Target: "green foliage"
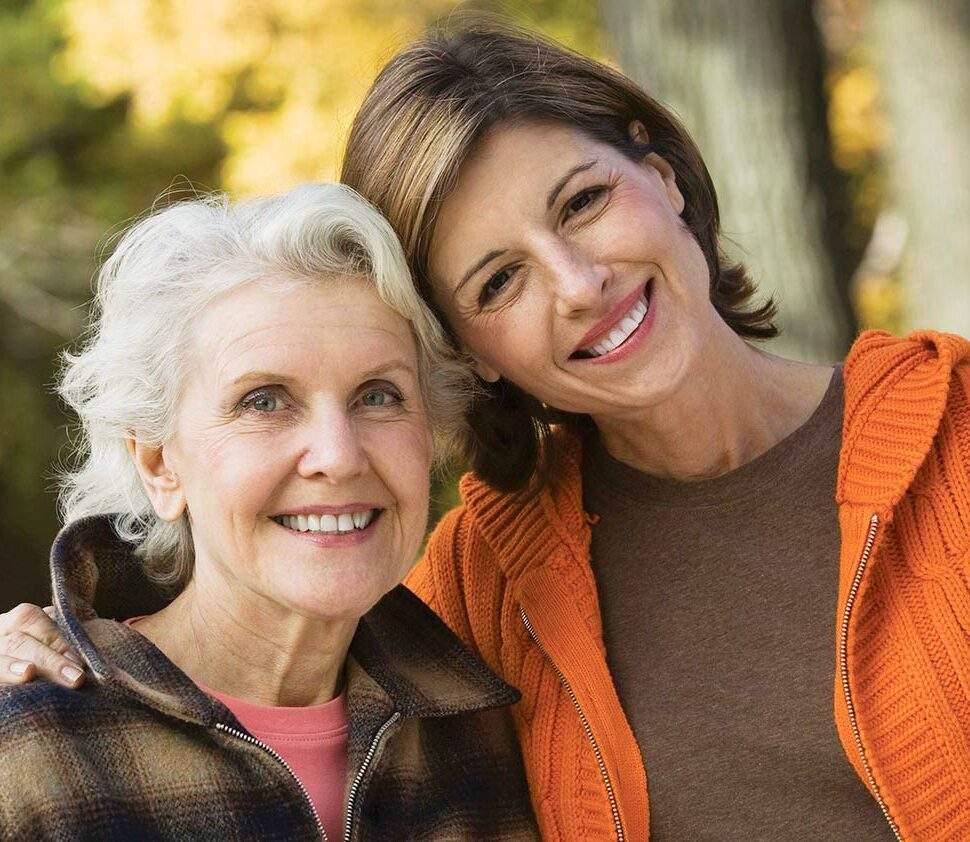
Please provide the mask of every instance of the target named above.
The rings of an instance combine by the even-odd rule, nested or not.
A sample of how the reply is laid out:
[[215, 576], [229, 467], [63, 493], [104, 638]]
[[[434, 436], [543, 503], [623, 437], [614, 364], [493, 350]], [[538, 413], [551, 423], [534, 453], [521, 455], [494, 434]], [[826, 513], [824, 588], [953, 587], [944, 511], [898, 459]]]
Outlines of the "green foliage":
[[65, 452], [67, 418], [50, 392], [57, 350], [75, 337], [81, 325], [99, 243], [108, 231], [145, 209], [178, 172], [213, 186], [224, 149], [219, 136], [208, 126], [175, 121], [163, 130], [145, 130], [131, 124], [129, 96], [121, 95], [102, 101], [92, 101], [81, 82], [65, 80], [56, 67], [66, 46], [64, 5], [56, 0], [23, 0], [0, 7], [0, 214], [0, 386], [4, 397], [0, 427], [0, 569], [13, 587], [12, 598], [43, 598], [47, 548], [57, 525], [51, 489], [53, 466]]

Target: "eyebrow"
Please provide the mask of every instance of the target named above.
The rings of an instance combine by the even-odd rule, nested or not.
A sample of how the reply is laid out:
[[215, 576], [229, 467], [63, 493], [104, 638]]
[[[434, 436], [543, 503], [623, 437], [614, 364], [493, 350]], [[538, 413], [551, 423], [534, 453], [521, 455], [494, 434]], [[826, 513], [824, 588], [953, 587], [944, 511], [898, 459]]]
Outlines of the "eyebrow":
[[[558, 180], [549, 193], [546, 204], [547, 210], [551, 209], [557, 198], [562, 190], [574, 176], [591, 168], [598, 162], [592, 160], [573, 167]], [[459, 294], [462, 288], [474, 275], [495, 258], [505, 254], [505, 250], [492, 250], [485, 255], [473, 266], [466, 272], [457, 285], [454, 291], [455, 297]]]
[[[277, 384], [289, 387], [299, 382], [296, 378], [276, 372], [266, 371], [249, 371], [238, 376], [231, 381], [230, 386], [234, 387], [251, 383], [264, 383]], [[417, 376], [414, 367], [401, 360], [392, 360], [385, 363], [379, 364], [360, 373], [360, 381], [364, 382], [382, 376], [397, 372], [413, 376]]]
[[472, 267], [468, 270], [457, 285], [454, 291], [455, 297], [459, 294], [462, 288], [477, 272], [494, 259], [506, 253], [506, 250], [493, 250], [489, 252]]
[[574, 176], [591, 168], [598, 162], [592, 160], [573, 167], [558, 180], [549, 193], [546, 204], [547, 210], [551, 209], [562, 190]]

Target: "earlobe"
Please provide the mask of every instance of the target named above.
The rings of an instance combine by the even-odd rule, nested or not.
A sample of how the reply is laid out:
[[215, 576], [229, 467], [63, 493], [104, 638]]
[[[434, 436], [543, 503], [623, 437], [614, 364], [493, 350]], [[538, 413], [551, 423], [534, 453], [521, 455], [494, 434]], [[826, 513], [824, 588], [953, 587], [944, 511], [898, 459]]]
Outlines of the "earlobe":
[[668, 198], [675, 212], [679, 216], [683, 213], [686, 203], [677, 183], [675, 175], [672, 169], [667, 164], [668, 173], [661, 173]]
[[165, 446], [154, 446], [143, 443], [130, 436], [127, 441], [128, 450], [153, 508], [160, 519], [171, 522], [179, 519], [187, 509], [184, 491], [178, 478], [166, 459]]
[[630, 138], [635, 142], [645, 147], [645, 153], [643, 163], [656, 169], [662, 178], [666, 192], [673, 208], [678, 215], [682, 214], [685, 207], [685, 200], [676, 182], [676, 175], [671, 165], [659, 154], [653, 150], [645, 124], [635, 119], [629, 125], [628, 129]]
[[500, 373], [487, 364], [478, 359], [474, 359], [474, 371], [481, 379], [489, 383], [497, 382], [500, 378]]

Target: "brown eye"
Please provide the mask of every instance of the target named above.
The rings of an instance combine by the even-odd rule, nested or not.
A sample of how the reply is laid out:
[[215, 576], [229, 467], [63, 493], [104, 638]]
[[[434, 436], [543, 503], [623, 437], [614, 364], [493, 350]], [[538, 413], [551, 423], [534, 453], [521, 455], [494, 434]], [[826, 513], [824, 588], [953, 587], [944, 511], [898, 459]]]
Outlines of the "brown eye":
[[583, 211], [597, 199], [604, 192], [604, 188], [600, 187], [596, 187], [581, 191], [569, 200], [565, 206], [565, 217], [568, 218]]
[[489, 278], [483, 286], [479, 297], [481, 303], [485, 303], [499, 293], [508, 284], [515, 272], [517, 267], [509, 267], [501, 270]]

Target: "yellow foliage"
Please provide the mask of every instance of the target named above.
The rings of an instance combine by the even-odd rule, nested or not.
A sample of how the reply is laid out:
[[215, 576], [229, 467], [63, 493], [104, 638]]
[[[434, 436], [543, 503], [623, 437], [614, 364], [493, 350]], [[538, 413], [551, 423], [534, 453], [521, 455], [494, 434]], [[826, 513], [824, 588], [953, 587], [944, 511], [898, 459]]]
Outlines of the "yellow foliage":
[[132, 98], [132, 119], [141, 126], [154, 127], [176, 119], [216, 124], [228, 148], [223, 175], [224, 186], [240, 195], [276, 191], [299, 181], [336, 175], [341, 146], [351, 118], [378, 68], [391, 53], [454, 4], [443, 0], [372, 0], [314, 0], [69, 0], [67, 10], [68, 45], [61, 65], [67, 76], [87, 83], [93, 96], [107, 101], [124, 93]]
[[886, 330], [897, 334], [901, 331], [904, 302], [902, 287], [898, 280], [888, 275], [873, 274], [859, 279], [854, 286], [853, 298], [861, 329], [873, 328]]
[[833, 143], [833, 152], [837, 165], [846, 170], [856, 170], [863, 166], [871, 156], [884, 149], [889, 138], [890, 126], [880, 108], [878, 78], [869, 66], [855, 66], [838, 76], [831, 85], [829, 107], [829, 121]]

